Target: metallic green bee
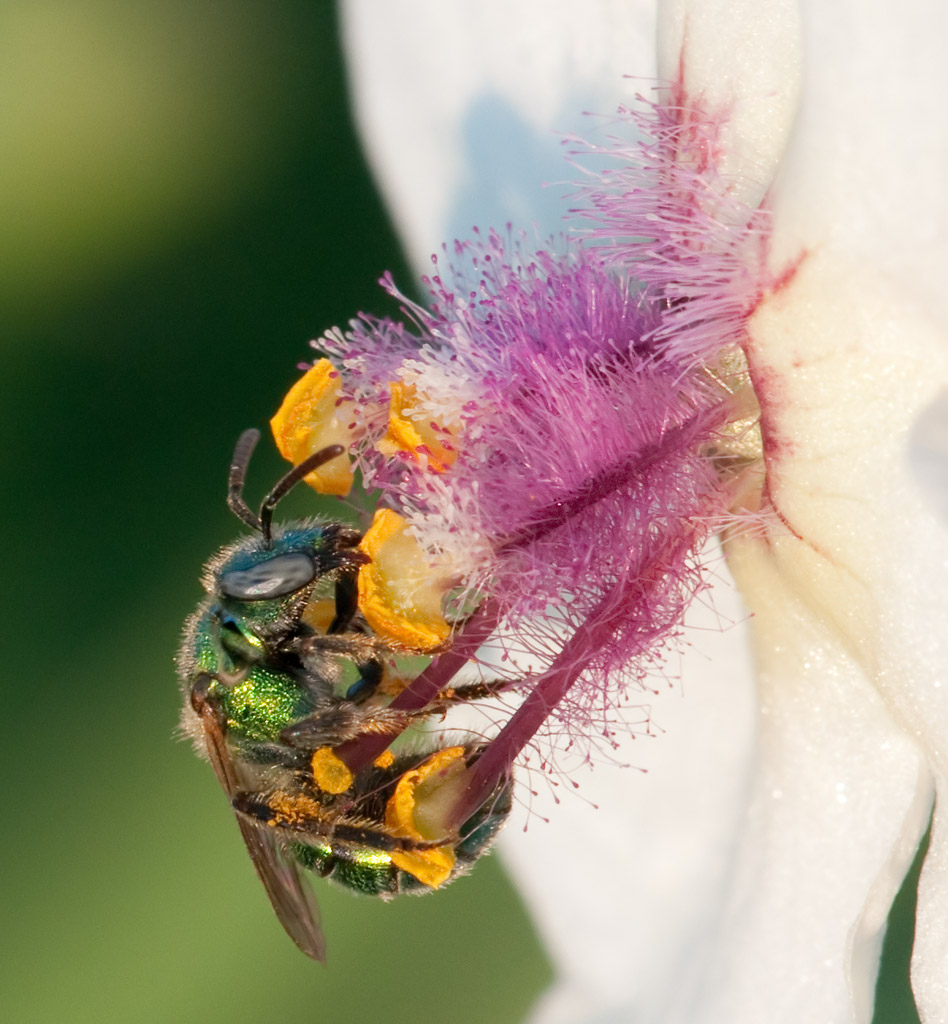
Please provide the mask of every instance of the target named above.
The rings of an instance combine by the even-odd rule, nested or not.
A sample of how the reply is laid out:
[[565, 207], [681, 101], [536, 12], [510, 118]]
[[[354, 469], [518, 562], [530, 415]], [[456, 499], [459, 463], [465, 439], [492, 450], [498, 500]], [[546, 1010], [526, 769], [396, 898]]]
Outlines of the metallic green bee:
[[252, 429], [240, 436], [228, 480], [228, 506], [255, 533], [223, 549], [206, 565], [202, 580], [207, 596], [186, 623], [178, 665], [184, 700], [183, 727], [212, 765], [234, 811], [243, 839], [280, 922], [305, 954], [325, 963], [325, 945], [316, 902], [300, 874], [303, 867], [356, 891], [389, 898], [398, 893], [432, 891], [424, 872], [412, 869], [411, 857], [447, 848], [450, 859], [443, 881], [457, 877], [488, 849], [510, 811], [510, 781], [500, 784], [485, 804], [452, 836], [428, 840], [400, 835], [390, 821], [390, 805], [402, 781], [439, 757], [453, 756], [466, 766], [478, 758], [484, 745], [471, 742], [381, 757], [366, 768], [351, 774], [332, 749], [368, 733], [397, 735], [409, 724], [446, 711], [453, 704], [494, 695], [501, 686], [487, 683], [445, 690], [419, 711], [389, 709], [383, 681], [397, 653], [385, 639], [373, 634], [358, 610], [357, 577], [368, 557], [358, 549], [362, 534], [342, 524], [305, 520], [272, 527], [275, 505], [306, 475], [344, 451], [338, 444], [321, 450], [281, 478], [255, 515], [242, 496], [245, 474], [260, 433]]

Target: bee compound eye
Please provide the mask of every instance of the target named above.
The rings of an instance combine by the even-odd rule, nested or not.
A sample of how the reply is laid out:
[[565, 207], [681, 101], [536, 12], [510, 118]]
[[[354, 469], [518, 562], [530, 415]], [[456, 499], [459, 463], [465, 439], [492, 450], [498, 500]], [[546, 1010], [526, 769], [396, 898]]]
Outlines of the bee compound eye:
[[295, 592], [313, 580], [316, 574], [316, 567], [312, 558], [303, 552], [274, 556], [247, 569], [230, 571], [223, 574], [220, 580], [220, 589], [224, 596], [242, 600], [262, 600], [280, 597]]

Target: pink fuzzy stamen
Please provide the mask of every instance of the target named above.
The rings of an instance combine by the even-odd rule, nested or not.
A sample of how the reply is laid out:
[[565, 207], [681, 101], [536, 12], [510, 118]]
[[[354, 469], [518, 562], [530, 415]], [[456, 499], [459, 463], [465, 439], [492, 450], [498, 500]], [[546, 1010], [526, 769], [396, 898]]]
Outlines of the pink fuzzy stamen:
[[[529, 678], [510, 681], [526, 697], [469, 772], [467, 786], [452, 814], [456, 826], [474, 811], [569, 693], [571, 728], [584, 728], [582, 707], [602, 707], [604, 698], [639, 682], [678, 630], [688, 603], [705, 584], [695, 558], [699, 546], [727, 516], [728, 488], [710, 455], [735, 411], [724, 356], [740, 351], [746, 321], [763, 288], [768, 216], [740, 205], [715, 169], [718, 122], [696, 111], [657, 103], [619, 118], [641, 141], [581, 149], [616, 159], [617, 167], [592, 178], [581, 190], [587, 229], [560, 245], [561, 252], [535, 251], [495, 232], [455, 244], [446, 266], [426, 280], [430, 309], [408, 301], [387, 276], [382, 283], [403, 305], [407, 323], [361, 316], [344, 333], [332, 331], [318, 345], [342, 367], [342, 391], [359, 418], [353, 454], [366, 484], [406, 518], [414, 535], [439, 566], [449, 566], [479, 610], [453, 635], [452, 644], [393, 701], [392, 708], [419, 709], [431, 702], [488, 639], [504, 661], [524, 652], [532, 657]], [[456, 460], [442, 472], [432, 472], [423, 446], [388, 457], [378, 449], [395, 383], [411, 388], [415, 421], [445, 435]], [[359, 738], [336, 751], [354, 771], [371, 762], [392, 740], [383, 736]]]

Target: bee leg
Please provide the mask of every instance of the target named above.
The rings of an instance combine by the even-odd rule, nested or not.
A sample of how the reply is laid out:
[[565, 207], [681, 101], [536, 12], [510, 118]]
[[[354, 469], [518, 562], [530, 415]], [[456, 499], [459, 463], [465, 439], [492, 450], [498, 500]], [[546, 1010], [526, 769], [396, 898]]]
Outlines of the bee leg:
[[232, 799], [232, 807], [238, 815], [269, 827], [293, 834], [369, 847], [380, 851], [430, 849], [452, 841], [451, 837], [432, 840], [419, 840], [393, 835], [380, 821], [376, 827], [373, 819], [351, 818], [325, 809], [320, 803], [307, 796], [293, 795], [280, 791], [272, 793], [238, 792]]
[[371, 734], [396, 736], [413, 723], [433, 715], [444, 714], [452, 707], [460, 703], [490, 698], [503, 692], [514, 684], [505, 680], [469, 684], [442, 690], [430, 704], [418, 709], [400, 709], [385, 707], [371, 708], [357, 702], [364, 701], [374, 691], [382, 677], [381, 662], [366, 662], [361, 666], [363, 675], [348, 691], [346, 700], [338, 702], [284, 728], [280, 734], [280, 741], [296, 749], [314, 751], [324, 746], [335, 746], [360, 736]]
[[284, 743], [241, 741], [236, 749], [240, 759], [262, 768], [267, 767], [283, 768], [293, 770], [304, 770], [308, 764], [308, 756], [306, 751], [291, 747]]
[[491, 681], [475, 683], [446, 688], [440, 691], [429, 705], [422, 709], [421, 714], [443, 714], [454, 705], [467, 702], [488, 699], [499, 695], [511, 689], [516, 685], [516, 681], [504, 680], [495, 680]]
[[371, 828], [356, 820], [349, 824], [349, 819], [342, 817], [335, 822], [331, 837], [342, 842], [368, 846], [373, 849], [385, 851], [402, 850], [420, 850], [431, 849], [456, 841], [456, 837], [446, 836], [441, 839], [429, 840], [419, 840], [393, 835], [384, 828]]
[[340, 576], [335, 585], [334, 595], [336, 612], [327, 632], [331, 634], [343, 633], [349, 628], [358, 611], [357, 571], [355, 572], [347, 572]]
[[358, 735], [360, 718], [356, 706], [347, 702], [338, 702], [298, 721], [282, 729], [279, 735], [280, 742], [296, 749], [313, 751], [327, 745], [334, 745], [338, 736]]
[[445, 688], [436, 695], [435, 701], [447, 704], [457, 703], [474, 700], [486, 699], [497, 696], [514, 686], [516, 681], [506, 680], [493, 680], [491, 681], [481, 682]]
[[332, 634], [309, 634], [290, 638], [284, 646], [285, 650], [295, 652], [304, 663], [313, 659], [320, 659], [334, 655], [358, 662], [377, 659], [390, 653], [390, 649], [376, 638], [353, 632]]
[[350, 701], [344, 700], [304, 718], [280, 731], [280, 742], [299, 749], [313, 751], [325, 746], [336, 746], [345, 741], [367, 733], [372, 733], [395, 736], [419, 716], [415, 713], [379, 708], [369, 711]]
[[384, 668], [383, 663], [377, 659], [373, 659], [357, 665], [361, 677], [350, 686], [345, 695], [346, 699], [355, 703], [360, 703], [370, 697], [375, 691], [383, 679]]
[[189, 695], [191, 707], [202, 721], [210, 721], [219, 729], [223, 731], [226, 721], [218, 702], [210, 693], [210, 688], [214, 683], [219, 681], [216, 676], [204, 671], [199, 671], [191, 678]]

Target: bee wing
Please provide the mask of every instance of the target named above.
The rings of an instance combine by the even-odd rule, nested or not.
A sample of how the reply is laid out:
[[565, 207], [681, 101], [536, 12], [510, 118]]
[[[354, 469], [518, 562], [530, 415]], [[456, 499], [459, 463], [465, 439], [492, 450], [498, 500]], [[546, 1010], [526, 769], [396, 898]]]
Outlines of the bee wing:
[[[249, 854], [280, 923], [302, 952], [318, 962], [326, 964], [326, 945], [320, 922], [320, 913], [315, 896], [302, 877], [299, 866], [287, 858], [273, 834], [263, 825], [258, 825], [237, 816], [237, 822]], [[228, 749], [223, 729], [213, 706], [195, 687], [192, 691], [192, 704], [201, 721], [209, 760], [225, 793], [232, 799], [240, 787], [238, 772]]]
[[326, 964], [326, 943], [321, 927], [318, 904], [312, 890], [301, 876], [300, 868], [285, 856], [274, 836], [263, 825], [258, 826], [237, 816], [238, 825], [255, 868], [281, 924], [303, 953], [321, 963]]

